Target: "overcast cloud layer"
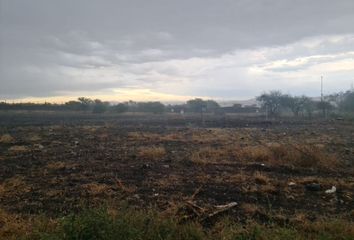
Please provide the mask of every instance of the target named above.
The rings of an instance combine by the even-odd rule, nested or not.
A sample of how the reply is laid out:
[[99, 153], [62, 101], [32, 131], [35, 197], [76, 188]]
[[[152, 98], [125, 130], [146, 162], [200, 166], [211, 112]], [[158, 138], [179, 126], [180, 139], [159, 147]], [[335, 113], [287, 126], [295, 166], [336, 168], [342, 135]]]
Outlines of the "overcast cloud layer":
[[201, 0], [99, 0], [0, 0], [0, 99], [12, 99], [61, 96], [104, 96], [112, 100], [131, 98], [166, 100], [176, 100], [197, 96], [211, 97], [218, 99], [247, 99], [267, 90], [279, 89], [287, 93], [318, 96], [320, 76], [324, 76], [326, 93], [349, 89], [354, 79], [354, 0]]

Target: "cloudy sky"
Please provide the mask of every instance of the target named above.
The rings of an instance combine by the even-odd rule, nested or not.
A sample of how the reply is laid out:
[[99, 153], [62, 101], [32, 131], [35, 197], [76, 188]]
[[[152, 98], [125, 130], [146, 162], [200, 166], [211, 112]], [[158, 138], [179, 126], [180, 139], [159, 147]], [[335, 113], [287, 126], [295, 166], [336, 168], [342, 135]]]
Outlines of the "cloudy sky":
[[183, 100], [196, 96], [220, 99], [247, 99], [271, 89], [279, 89], [286, 93], [319, 96], [320, 76], [324, 76], [325, 93], [349, 89], [354, 80], [354, 0], [165, 0], [0, 0], [0, 99], [60, 100], [80, 96], [99, 97], [106, 100], [122, 101], [127, 99], [142, 100], [160, 100], [164, 101]]

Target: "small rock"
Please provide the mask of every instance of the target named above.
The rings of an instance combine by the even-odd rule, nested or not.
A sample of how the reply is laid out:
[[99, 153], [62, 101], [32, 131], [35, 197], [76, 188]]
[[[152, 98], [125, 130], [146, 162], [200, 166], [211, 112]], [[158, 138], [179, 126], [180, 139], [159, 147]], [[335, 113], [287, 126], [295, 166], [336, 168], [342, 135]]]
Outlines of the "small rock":
[[166, 164], [167, 165], [163, 165], [164, 168], [170, 168], [170, 165]]
[[297, 184], [293, 182], [289, 182], [288, 185], [289, 186], [295, 186]]
[[309, 183], [311, 184], [307, 184], [305, 187], [307, 190], [312, 191], [320, 191], [321, 189], [321, 185], [317, 183]]

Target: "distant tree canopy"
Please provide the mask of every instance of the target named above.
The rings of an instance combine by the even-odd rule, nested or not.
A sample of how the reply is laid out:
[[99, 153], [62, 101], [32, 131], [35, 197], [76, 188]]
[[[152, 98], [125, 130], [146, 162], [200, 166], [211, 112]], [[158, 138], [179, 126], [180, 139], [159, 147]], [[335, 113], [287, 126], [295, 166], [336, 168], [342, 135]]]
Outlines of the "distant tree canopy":
[[[172, 105], [165, 105], [158, 101], [144, 102], [138, 102], [130, 101], [116, 104], [112, 104], [98, 99], [92, 99], [85, 97], [81, 97], [76, 100], [69, 101], [63, 104], [41, 103], [43, 104], [27, 103], [12, 103], [0, 102], [0, 110], [19, 110], [42, 111], [68, 111], [89, 112], [97, 114], [101, 114], [107, 112], [115, 113], [134, 112], [141, 112], [158, 114], [166, 112], [173, 112], [180, 113], [184, 112], [197, 113], [215, 113], [219, 114], [230, 113], [239, 113], [246, 112], [247, 108], [238, 103], [231, 107], [221, 107], [215, 100], [204, 100], [200, 98], [191, 99], [184, 104]], [[350, 91], [337, 93], [325, 96], [321, 101], [317, 101], [305, 96], [293, 96], [288, 94], [284, 94], [279, 91], [271, 91], [262, 94], [256, 98], [260, 104], [263, 111], [267, 112], [268, 115], [274, 117], [278, 116], [282, 113], [292, 113], [292, 115], [297, 117], [306, 115], [311, 118], [314, 115], [326, 115], [331, 112], [337, 113], [341, 112], [354, 113], [354, 92]], [[254, 105], [251, 112], [258, 112], [258, 106]]]
[[264, 93], [256, 98], [260, 103], [263, 110], [267, 112], [269, 115], [274, 117], [280, 115], [280, 113], [289, 111], [290, 112], [297, 117], [301, 114], [302, 115], [313, 116], [313, 113], [316, 112], [320, 114], [325, 115], [335, 110], [340, 111], [354, 112], [354, 93], [349, 91], [345, 93], [340, 93], [329, 95], [325, 97], [319, 101], [315, 101], [308, 97], [304, 96], [292, 96], [287, 94], [283, 94], [279, 91], [271, 91], [268, 93]]
[[305, 109], [305, 105], [311, 100], [308, 97], [304, 96], [299, 96], [301, 97], [296, 96], [286, 95], [281, 95], [280, 100], [280, 105], [284, 108], [290, 109], [295, 116], [299, 116], [299, 113], [301, 112]]
[[162, 103], [158, 102], [138, 102], [136, 106], [136, 110], [139, 112], [149, 112], [157, 114], [158, 113], [163, 113], [165, 111], [165, 107]]
[[93, 102], [93, 107], [92, 112], [97, 114], [106, 112], [108, 110], [109, 106], [109, 102], [104, 102], [98, 99], [95, 99]]
[[195, 98], [197, 99], [194, 99], [187, 101], [186, 107], [189, 112], [195, 112], [199, 113], [204, 112], [213, 112], [220, 108], [219, 104], [216, 101], [212, 100], [204, 100], [200, 98]]
[[346, 93], [342, 94], [342, 99], [339, 104], [340, 109], [346, 112], [354, 112], [354, 91], [347, 91]]
[[283, 100], [283, 96], [281, 92], [279, 91], [272, 91], [268, 93], [263, 93], [263, 94], [257, 97], [257, 101], [258, 101], [261, 103], [261, 107], [267, 112], [268, 112], [270, 116], [275, 116], [279, 115], [281, 106]]

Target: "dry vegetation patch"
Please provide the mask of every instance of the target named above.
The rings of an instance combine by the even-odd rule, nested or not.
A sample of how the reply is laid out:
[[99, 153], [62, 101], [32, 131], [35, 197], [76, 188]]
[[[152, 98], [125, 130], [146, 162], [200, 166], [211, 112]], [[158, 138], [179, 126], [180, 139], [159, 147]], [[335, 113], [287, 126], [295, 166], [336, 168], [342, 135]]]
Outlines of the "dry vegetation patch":
[[5, 134], [1, 136], [0, 139], [0, 143], [4, 143], [6, 144], [15, 142], [15, 138], [8, 134]]
[[260, 207], [258, 205], [250, 203], [243, 203], [240, 207], [244, 212], [247, 215], [252, 216], [258, 212], [260, 211]]
[[31, 189], [29, 185], [25, 182], [23, 177], [19, 176], [14, 176], [14, 177], [7, 179], [2, 183], [0, 185], [0, 195], [10, 194], [11, 195], [19, 193], [29, 192]]
[[92, 195], [99, 195], [104, 194], [108, 195], [111, 191], [111, 187], [110, 186], [106, 184], [92, 183], [87, 183], [89, 184], [85, 184], [81, 186]]
[[8, 149], [9, 152], [13, 153], [17, 153], [26, 152], [30, 150], [27, 146], [19, 145], [15, 145], [17, 146], [13, 146]]
[[225, 149], [224, 148], [220, 148], [204, 147], [197, 151], [192, 153], [191, 157], [191, 161], [197, 164], [213, 164], [229, 162], [229, 158], [230, 156], [229, 152]]
[[19, 216], [14, 214], [10, 214], [1, 209], [0, 210], [0, 239], [4, 239], [12, 240], [19, 239], [24, 236], [28, 235], [31, 231], [32, 227], [29, 221], [27, 221]]
[[258, 171], [254, 173], [253, 177], [255, 181], [257, 184], [266, 185], [270, 183], [270, 178], [264, 174], [259, 172], [260, 171]]
[[158, 146], [153, 146], [151, 147], [140, 147], [138, 150], [138, 156], [143, 159], [155, 160], [159, 160], [166, 156], [166, 151], [164, 147]]

